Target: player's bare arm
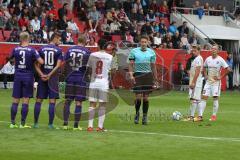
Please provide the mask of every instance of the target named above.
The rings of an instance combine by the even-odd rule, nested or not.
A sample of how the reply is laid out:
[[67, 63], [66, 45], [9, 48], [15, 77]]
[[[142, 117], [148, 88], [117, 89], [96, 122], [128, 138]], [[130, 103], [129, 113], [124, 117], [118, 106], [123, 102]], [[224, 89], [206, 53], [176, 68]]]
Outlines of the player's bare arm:
[[226, 76], [227, 76], [230, 71], [231, 73], [231, 69], [232, 68], [228, 67], [223, 70], [223, 74], [219, 77], [216, 77], [215, 75], [214, 80], [216, 80], [217, 81], [222, 79]]
[[60, 68], [62, 64], [62, 60], [58, 60], [56, 65], [52, 71], [47, 75], [47, 79], [49, 79], [52, 75], [56, 73], [59, 68]]
[[197, 80], [200, 74], [201, 70], [201, 66], [198, 67], [197, 66], [195, 72], [192, 82], [189, 87], [192, 89], [195, 87], [196, 83]]
[[37, 62], [41, 65], [45, 64], [44, 63], [44, 61], [40, 56], [37, 60]]
[[209, 79], [208, 78], [207, 75], [207, 71], [206, 67], [204, 67], [202, 73], [205, 80]]
[[38, 74], [42, 80], [45, 80], [46, 76], [47, 75], [44, 75], [40, 68], [41, 64], [40, 65], [37, 61], [36, 63], [35, 61], [34, 66]]
[[129, 72], [130, 78], [133, 84], [137, 83], [135, 81], [134, 74], [133, 76], [134, 72], [133, 73], [134, 66], [134, 62], [135, 64], [134, 60], [130, 60], [129, 65]]

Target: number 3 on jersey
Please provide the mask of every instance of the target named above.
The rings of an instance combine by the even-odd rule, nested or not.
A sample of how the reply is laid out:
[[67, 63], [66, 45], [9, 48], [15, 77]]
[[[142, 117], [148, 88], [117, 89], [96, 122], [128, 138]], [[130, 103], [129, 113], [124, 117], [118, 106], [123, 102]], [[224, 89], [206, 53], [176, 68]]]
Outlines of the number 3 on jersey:
[[18, 62], [22, 65], [26, 64], [25, 63], [25, 51], [20, 51], [19, 53], [21, 56], [22, 60]]
[[95, 72], [97, 75], [102, 74], [103, 62], [100, 60], [96, 62], [96, 68]]

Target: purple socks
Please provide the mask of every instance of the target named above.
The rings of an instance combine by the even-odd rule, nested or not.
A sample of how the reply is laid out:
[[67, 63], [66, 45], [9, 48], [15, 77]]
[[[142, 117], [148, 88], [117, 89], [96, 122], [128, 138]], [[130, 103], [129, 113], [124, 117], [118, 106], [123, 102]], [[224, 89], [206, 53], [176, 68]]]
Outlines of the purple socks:
[[53, 123], [53, 122], [55, 115], [55, 103], [50, 103], [49, 106], [49, 111], [48, 109], [49, 115], [49, 125], [52, 125]]
[[41, 102], [37, 102], [35, 103], [34, 114], [34, 123], [38, 123], [38, 121], [41, 109]]
[[12, 103], [11, 110], [11, 123], [15, 125], [15, 120], [18, 109], [18, 103]]
[[21, 120], [21, 124], [24, 125], [25, 125], [26, 120], [28, 113], [29, 109], [28, 108], [28, 104], [22, 104], [21, 117], [22, 115]]

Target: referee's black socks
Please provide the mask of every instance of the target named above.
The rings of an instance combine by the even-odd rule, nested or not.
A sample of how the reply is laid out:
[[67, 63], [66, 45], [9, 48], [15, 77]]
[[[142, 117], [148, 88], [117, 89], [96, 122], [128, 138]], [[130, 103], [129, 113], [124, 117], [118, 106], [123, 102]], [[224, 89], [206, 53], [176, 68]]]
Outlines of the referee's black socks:
[[143, 109], [143, 115], [147, 115], [149, 106], [149, 101], [147, 100], [143, 100], [143, 106], [142, 111]]
[[137, 114], [139, 114], [139, 111], [141, 106], [141, 99], [139, 100], [140, 99], [136, 99], [135, 102], [136, 115]]

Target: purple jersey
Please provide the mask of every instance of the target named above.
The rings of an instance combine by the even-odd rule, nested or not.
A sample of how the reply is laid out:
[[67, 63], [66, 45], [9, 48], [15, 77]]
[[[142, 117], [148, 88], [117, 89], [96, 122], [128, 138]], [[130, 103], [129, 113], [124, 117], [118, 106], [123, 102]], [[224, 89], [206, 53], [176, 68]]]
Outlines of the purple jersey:
[[79, 81], [79, 79], [82, 79], [86, 71], [86, 68], [89, 57], [91, 52], [86, 48], [81, 46], [74, 46], [70, 48], [69, 48], [65, 55], [66, 67], [65, 67], [67, 71], [67, 81]]
[[15, 78], [19, 79], [32, 78], [34, 74], [34, 63], [36, 60], [36, 59], [40, 58], [39, 53], [33, 48], [29, 46], [24, 46], [26, 47], [21, 46], [17, 46], [19, 47], [14, 48], [12, 52], [11, 58], [15, 58]]
[[49, 73], [53, 70], [56, 65], [58, 60], [63, 60], [62, 51], [60, 48], [52, 44], [48, 44], [50, 45], [43, 46], [39, 51], [40, 56], [41, 56], [44, 61], [44, 63], [41, 67], [41, 69], [44, 74], [48, 74]]

